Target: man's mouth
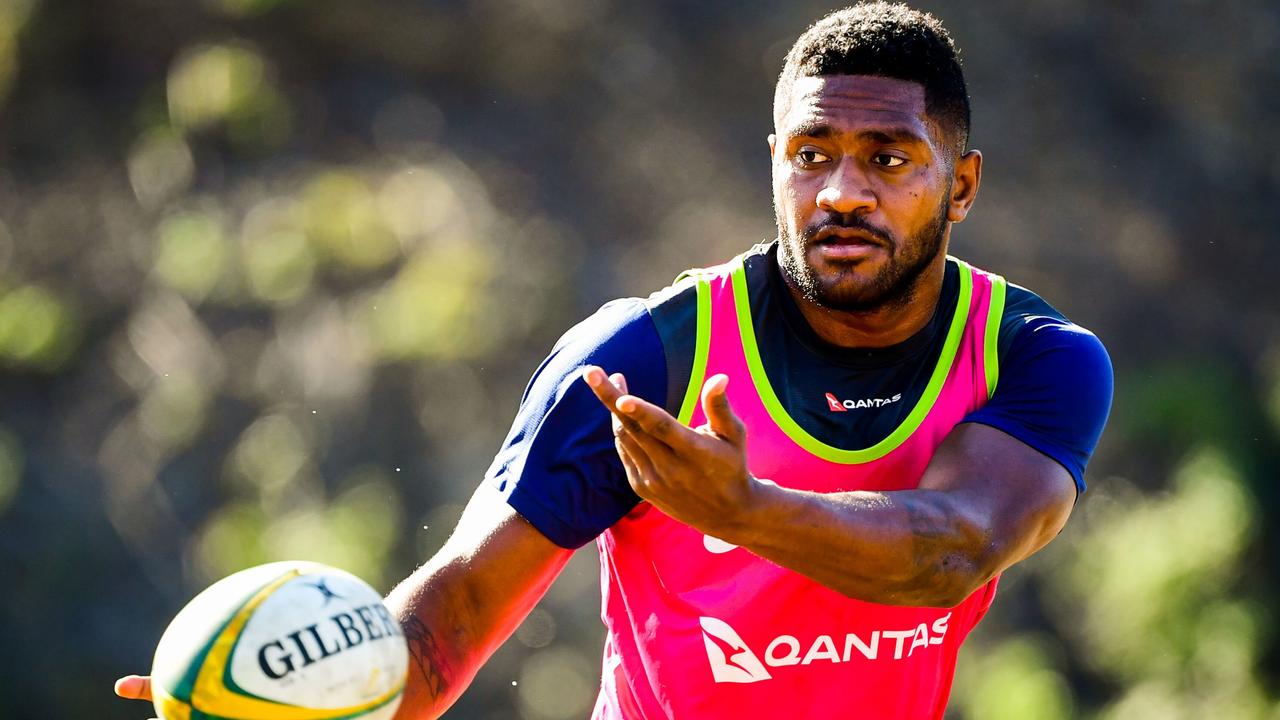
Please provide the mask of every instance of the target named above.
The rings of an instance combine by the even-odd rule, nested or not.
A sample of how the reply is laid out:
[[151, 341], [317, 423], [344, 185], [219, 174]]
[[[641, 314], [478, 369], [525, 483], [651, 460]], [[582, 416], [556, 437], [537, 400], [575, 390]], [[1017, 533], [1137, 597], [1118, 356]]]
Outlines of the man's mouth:
[[886, 250], [888, 244], [876, 233], [862, 228], [833, 225], [826, 225], [818, 230], [813, 236], [813, 246], [826, 261], [859, 262]]
[[827, 225], [818, 230], [813, 237], [815, 243], [823, 243], [833, 245], [870, 245], [883, 246], [885, 241], [876, 234], [861, 228]]

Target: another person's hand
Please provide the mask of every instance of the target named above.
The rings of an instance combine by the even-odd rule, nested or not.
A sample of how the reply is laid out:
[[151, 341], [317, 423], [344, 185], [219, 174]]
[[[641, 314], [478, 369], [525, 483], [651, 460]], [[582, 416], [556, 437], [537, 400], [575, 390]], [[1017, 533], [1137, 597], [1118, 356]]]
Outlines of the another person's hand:
[[151, 678], [147, 676], [130, 675], [118, 679], [114, 686], [114, 691], [119, 697], [152, 702], [151, 685]]

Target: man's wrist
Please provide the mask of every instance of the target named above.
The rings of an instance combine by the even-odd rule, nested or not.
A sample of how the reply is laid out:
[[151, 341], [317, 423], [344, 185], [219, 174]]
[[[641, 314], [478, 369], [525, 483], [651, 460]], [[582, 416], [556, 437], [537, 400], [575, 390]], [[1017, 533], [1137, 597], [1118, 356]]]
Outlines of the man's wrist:
[[746, 490], [743, 495], [743, 499], [735, 512], [725, 519], [725, 528], [716, 536], [728, 542], [745, 547], [751, 547], [769, 534], [770, 515], [776, 513], [779, 506], [779, 495], [785, 491], [772, 481], [749, 476]]

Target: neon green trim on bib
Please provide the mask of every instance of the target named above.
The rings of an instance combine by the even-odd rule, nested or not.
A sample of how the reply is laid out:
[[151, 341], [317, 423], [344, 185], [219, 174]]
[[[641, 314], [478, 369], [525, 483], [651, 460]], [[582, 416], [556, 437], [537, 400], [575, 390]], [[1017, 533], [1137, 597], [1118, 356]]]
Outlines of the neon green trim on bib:
[[1006, 301], [1007, 282], [1003, 277], [996, 275], [991, 275], [991, 288], [984, 340], [984, 366], [988, 400], [993, 396], [998, 382], [999, 372], [998, 343], [999, 332]]
[[683, 425], [689, 425], [697, 405], [706, 370], [709, 353], [711, 326], [711, 310], [712, 302], [709, 282], [705, 274], [693, 271], [685, 271], [696, 280], [696, 336], [693, 363], [690, 377], [677, 419]]
[[740, 256], [732, 265], [731, 274], [740, 336], [745, 358], [757, 392], [772, 420], [797, 444], [814, 455], [833, 462], [847, 464], [865, 463], [880, 459], [898, 447], [917, 430], [936, 402], [952, 365], [964, 331], [972, 295], [972, 270], [967, 264], [957, 261], [960, 269], [960, 289], [955, 310], [938, 361], [922, 395], [908, 416], [888, 437], [868, 448], [857, 450], [847, 450], [828, 445], [809, 434], [786, 412], [774, 391], [764, 370], [754, 332], [743, 262]]

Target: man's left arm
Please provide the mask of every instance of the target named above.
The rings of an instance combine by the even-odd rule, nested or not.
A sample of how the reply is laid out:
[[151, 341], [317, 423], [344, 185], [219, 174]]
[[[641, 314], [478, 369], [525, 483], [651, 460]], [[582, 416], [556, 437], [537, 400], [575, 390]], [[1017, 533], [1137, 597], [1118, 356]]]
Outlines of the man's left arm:
[[[627, 394], [624, 378], [591, 367], [584, 376], [602, 402], [614, 412], [616, 444], [635, 492], [669, 515], [708, 534], [740, 546], [856, 599], [886, 604], [953, 607], [996, 574], [1046, 545], [1063, 527], [1077, 498], [1076, 482], [1062, 462], [1007, 432], [977, 419], [957, 426], [935, 452], [916, 489], [887, 492], [816, 493], [779, 487], [751, 476], [746, 467], [746, 431], [725, 400], [726, 376], [709, 378], [701, 397], [708, 424], [695, 429], [684, 427], [660, 408]], [[1110, 399], [1110, 367], [1099, 344], [1107, 386], [1095, 403], [1095, 422], [1104, 422]], [[1080, 395], [1079, 389], [1059, 388], [1062, 393]]]
[[887, 492], [859, 491], [829, 494], [793, 490], [765, 484], [753, 489], [751, 500], [725, 539], [849, 596], [882, 604], [947, 607], [955, 606], [998, 573], [1042, 548], [1064, 527], [1077, 495], [1070, 474], [1060, 465], [999, 430], [980, 424], [958, 425], [937, 450], [916, 489]]

